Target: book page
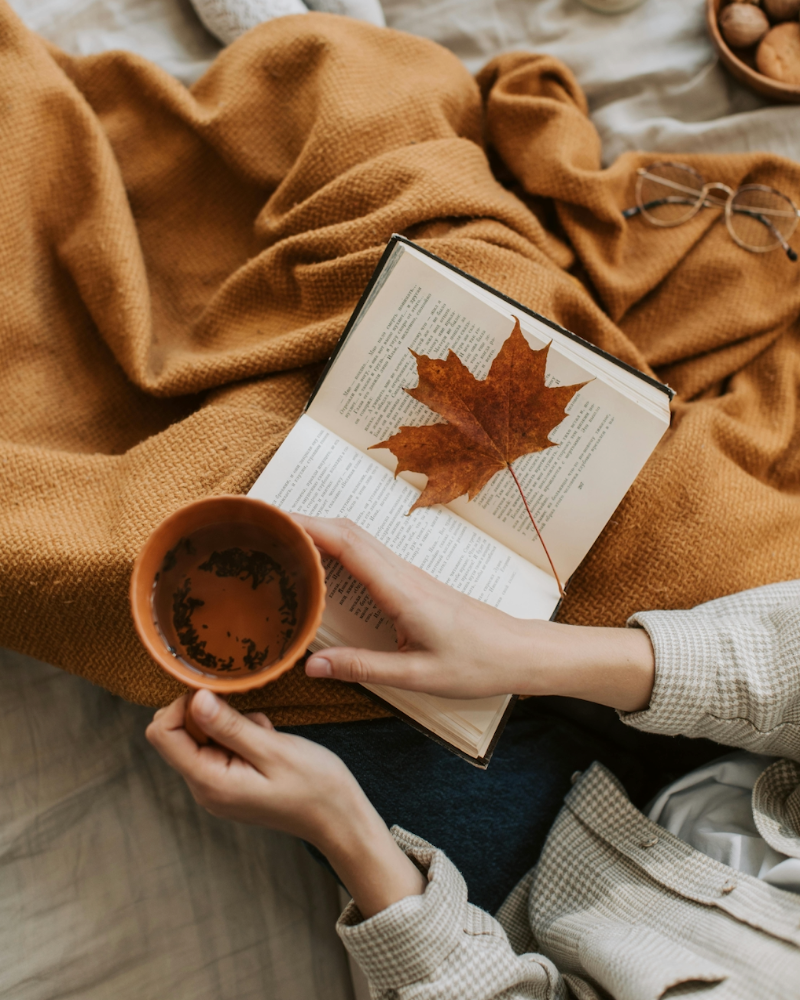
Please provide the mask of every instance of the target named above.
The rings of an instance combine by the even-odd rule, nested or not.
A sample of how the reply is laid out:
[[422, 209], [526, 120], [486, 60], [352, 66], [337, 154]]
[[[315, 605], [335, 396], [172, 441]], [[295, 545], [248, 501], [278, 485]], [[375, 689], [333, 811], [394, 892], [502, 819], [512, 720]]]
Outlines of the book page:
[[[427, 508], [405, 516], [419, 494], [413, 486], [397, 478], [369, 456], [362, 453], [308, 416], [303, 414], [248, 494], [290, 512], [329, 517], [349, 517], [400, 556], [456, 589], [518, 618], [549, 618], [558, 602], [558, 593], [552, 578], [444, 507]], [[366, 589], [335, 560], [325, 559], [327, 600], [322, 624], [350, 645], [379, 650], [396, 650], [396, 636], [393, 624], [374, 603]]]
[[[477, 379], [484, 379], [499, 348], [513, 328], [514, 308], [500, 299], [490, 304], [486, 293], [463, 287], [403, 244], [398, 244], [379, 282], [313, 400], [308, 413], [361, 451], [391, 436], [402, 425], [419, 425], [440, 422], [440, 417], [402, 390], [417, 385], [416, 364], [408, 348], [432, 357], [444, 357], [452, 349]], [[657, 415], [597, 376], [568, 405], [568, 416], [549, 436], [558, 446], [516, 460], [514, 467], [561, 578], [566, 581], [580, 563], [621, 500], [667, 427], [668, 415]], [[452, 510], [549, 574], [547, 561], [510, 473], [497, 473], [472, 503], [461, 497], [448, 505]], [[548, 358], [547, 385], [582, 383], [594, 374], [553, 345]], [[544, 347], [554, 336], [549, 327], [522, 313], [518, 316], [523, 333], [533, 349]], [[368, 452], [387, 469], [395, 470], [396, 460], [387, 449]], [[402, 478], [422, 489], [424, 476], [403, 472]]]
[[[550, 618], [558, 602], [558, 591], [552, 578], [442, 506], [415, 512], [414, 518], [405, 516], [420, 492], [308, 416], [303, 414], [248, 494], [285, 510], [317, 516], [348, 517], [387, 545], [392, 551], [464, 593], [519, 618]], [[510, 700], [508, 695], [468, 700], [456, 700], [368, 684], [369, 689], [472, 756], [483, 756]], [[388, 651], [396, 650], [396, 633], [392, 622], [375, 605], [366, 588], [333, 559], [324, 559], [327, 594], [322, 624], [312, 649], [339, 644]]]

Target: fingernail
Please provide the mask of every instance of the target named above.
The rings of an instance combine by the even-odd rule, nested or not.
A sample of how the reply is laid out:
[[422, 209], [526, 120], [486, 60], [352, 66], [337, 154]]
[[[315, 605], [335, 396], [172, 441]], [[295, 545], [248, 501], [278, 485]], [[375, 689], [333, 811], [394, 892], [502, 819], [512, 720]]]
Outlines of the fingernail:
[[327, 658], [320, 656], [314, 656], [307, 661], [306, 666], [306, 675], [312, 677], [330, 677], [332, 674], [332, 664]]
[[202, 689], [195, 694], [192, 703], [191, 711], [197, 719], [207, 722], [212, 721], [219, 711], [219, 702], [215, 695], [209, 690]]

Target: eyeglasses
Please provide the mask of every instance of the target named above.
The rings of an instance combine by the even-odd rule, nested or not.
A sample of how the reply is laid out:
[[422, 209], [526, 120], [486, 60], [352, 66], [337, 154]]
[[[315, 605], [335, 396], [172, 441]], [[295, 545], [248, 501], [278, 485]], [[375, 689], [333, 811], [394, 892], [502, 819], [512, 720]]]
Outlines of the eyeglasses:
[[[735, 190], [719, 182], [706, 183], [701, 175], [690, 167], [680, 163], [658, 162], [637, 170], [636, 195], [637, 205], [622, 212], [626, 219], [641, 213], [651, 224], [661, 227], [673, 227], [688, 221], [703, 208], [724, 208], [726, 225], [731, 236], [738, 245], [751, 252], [763, 253], [781, 247], [792, 261], [797, 261], [798, 255], [787, 243], [797, 227], [800, 211], [789, 198], [773, 188], [754, 184], [742, 186]], [[716, 191], [724, 193], [724, 198], [712, 195]]]

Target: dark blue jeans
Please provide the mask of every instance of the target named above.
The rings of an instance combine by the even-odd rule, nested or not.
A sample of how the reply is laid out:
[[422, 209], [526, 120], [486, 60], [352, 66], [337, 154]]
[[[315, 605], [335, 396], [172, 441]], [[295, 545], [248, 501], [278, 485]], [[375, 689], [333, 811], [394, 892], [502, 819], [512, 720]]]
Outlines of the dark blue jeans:
[[689, 740], [690, 749], [674, 738], [651, 737], [626, 728], [611, 710], [560, 699], [528, 699], [517, 704], [486, 771], [477, 769], [397, 719], [338, 724], [309, 725], [288, 730], [327, 746], [343, 759], [389, 827], [396, 823], [444, 850], [466, 878], [470, 901], [494, 913], [515, 884], [536, 861], [575, 772], [584, 770], [597, 759], [614, 771], [634, 801], [642, 804], [668, 780], [721, 752], [717, 746]]

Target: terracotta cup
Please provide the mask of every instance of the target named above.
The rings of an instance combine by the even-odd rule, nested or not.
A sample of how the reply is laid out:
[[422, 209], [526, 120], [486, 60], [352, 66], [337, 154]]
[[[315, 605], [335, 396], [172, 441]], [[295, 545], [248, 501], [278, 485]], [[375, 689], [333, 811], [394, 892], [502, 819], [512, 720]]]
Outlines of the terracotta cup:
[[[261, 687], [289, 671], [304, 654], [320, 624], [325, 603], [325, 578], [320, 556], [310, 536], [283, 511], [247, 496], [209, 497], [184, 506], [163, 521], [150, 535], [134, 564], [130, 587], [130, 600], [134, 624], [145, 649], [158, 665], [192, 690], [207, 688], [224, 696]], [[186, 729], [199, 741], [208, 742], [191, 720], [187, 705]]]

